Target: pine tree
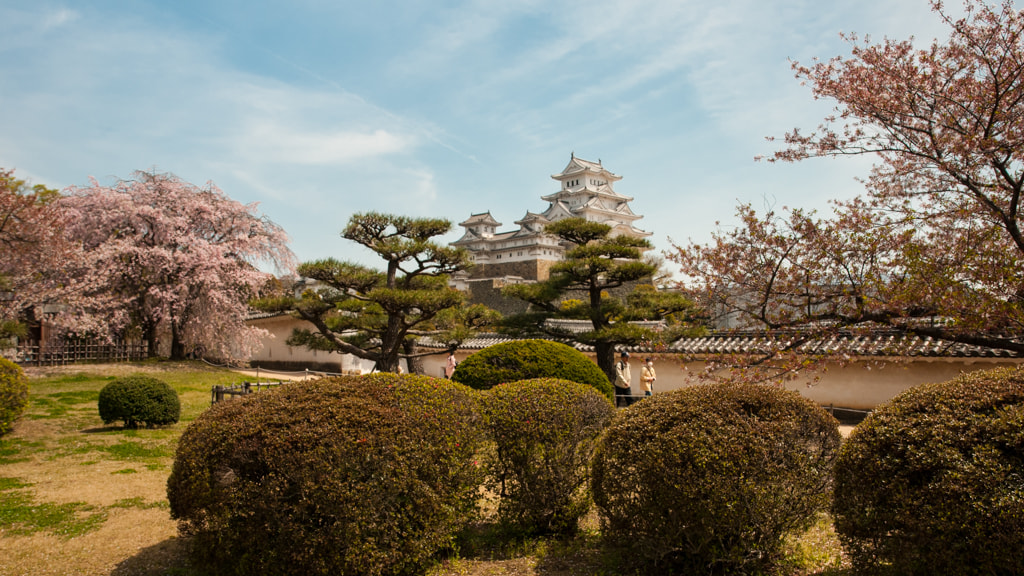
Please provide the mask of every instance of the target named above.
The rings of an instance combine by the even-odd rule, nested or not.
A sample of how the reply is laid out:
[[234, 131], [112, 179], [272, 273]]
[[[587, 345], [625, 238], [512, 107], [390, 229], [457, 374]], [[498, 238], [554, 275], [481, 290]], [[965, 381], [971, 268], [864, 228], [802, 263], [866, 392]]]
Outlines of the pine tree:
[[297, 270], [299, 275], [315, 282], [315, 286], [298, 296], [290, 295], [255, 302], [257, 307], [265, 311], [286, 310], [314, 325], [314, 330], [296, 329], [287, 344], [318, 350], [335, 351], [374, 361], [376, 370], [396, 373], [401, 358], [411, 360], [437, 352], [418, 351], [415, 346], [417, 339], [428, 336], [453, 348], [479, 328], [494, 321], [497, 314], [482, 306], [466, 306], [463, 293], [448, 286], [448, 275], [469, 268], [471, 262], [465, 250], [442, 246], [431, 239], [450, 231], [451, 223], [445, 219], [416, 218], [371, 212], [353, 215], [341, 236], [374, 251], [386, 263], [383, 271], [354, 263], [328, 259], [301, 264]]
[[[695, 310], [691, 301], [677, 293], [659, 291], [648, 282], [659, 268], [654, 264], [643, 260], [643, 251], [651, 246], [648, 240], [621, 235], [611, 236], [611, 226], [578, 218], [568, 218], [549, 224], [545, 230], [574, 246], [566, 251], [564, 261], [552, 266], [549, 279], [538, 283], [511, 285], [502, 290], [504, 296], [518, 298], [533, 305], [527, 312], [507, 318], [502, 324], [504, 331], [517, 335], [546, 337], [594, 346], [599, 367], [614, 381], [615, 347], [671, 341], [695, 330], [692, 320]], [[580, 332], [551, 321], [560, 319], [589, 320], [592, 329]], [[630, 320], [665, 320], [666, 327], [659, 331], [630, 322]], [[610, 291], [634, 285], [632, 292], [625, 298], [614, 297]]]

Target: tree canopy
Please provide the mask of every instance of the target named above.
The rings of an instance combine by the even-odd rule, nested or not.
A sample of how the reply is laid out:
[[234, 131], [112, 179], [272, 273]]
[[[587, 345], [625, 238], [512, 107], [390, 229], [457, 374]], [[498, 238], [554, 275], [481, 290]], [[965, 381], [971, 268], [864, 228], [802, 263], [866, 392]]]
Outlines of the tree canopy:
[[468, 306], [462, 293], [448, 286], [448, 275], [468, 268], [471, 263], [465, 250], [440, 245], [431, 239], [449, 231], [452, 223], [443, 219], [409, 217], [370, 212], [353, 214], [341, 236], [371, 250], [385, 262], [383, 271], [359, 264], [329, 259], [303, 263], [297, 269], [299, 275], [313, 281], [313, 286], [300, 295], [286, 294], [258, 301], [255, 306], [268, 311], [287, 310], [314, 325], [314, 330], [297, 329], [288, 340], [289, 344], [319, 350], [336, 351], [373, 361], [377, 371], [397, 372], [401, 357], [412, 360], [438, 351], [422, 351], [415, 348], [417, 339], [428, 336], [453, 348], [475, 330], [495, 321], [495, 313], [480, 305]]
[[937, 0], [931, 6], [949, 27], [949, 38], [918, 49], [911, 40], [874, 42], [850, 35], [851, 56], [805, 65], [794, 63], [795, 74], [811, 87], [814, 97], [835, 100], [837, 108], [814, 132], [791, 131], [769, 161], [798, 161], [810, 158], [871, 154], [877, 158], [862, 197], [834, 203], [834, 214], [824, 218], [799, 209], [759, 214], [748, 205], [739, 207], [740, 226], [718, 232], [708, 245], [677, 246], [672, 258], [681, 265], [687, 287], [711, 308], [740, 327], [774, 332], [798, 327], [798, 333], [753, 360], [773, 360], [812, 339], [837, 330], [883, 327], [946, 341], [1024, 352], [1024, 341], [1018, 337], [1024, 327], [1024, 237], [1022, 233], [1021, 194], [1024, 189], [1024, 12], [1017, 12], [1009, 0], [998, 6], [967, 0], [964, 18], [952, 19]]
[[284, 230], [257, 212], [256, 204], [245, 205], [231, 199], [212, 183], [200, 188], [171, 174], [137, 172], [133, 180], [123, 180], [107, 188], [94, 181], [86, 188], [71, 187], [58, 204], [67, 216], [67, 236], [83, 249], [61, 301], [66, 309], [67, 325], [80, 332], [90, 327], [97, 331], [107, 329], [122, 335], [135, 329], [150, 342], [150, 355], [154, 354], [160, 328], [170, 332], [172, 357], [179, 358], [194, 350], [220, 357], [245, 356], [258, 342], [261, 330], [244, 325], [249, 300], [255, 297], [271, 275], [257, 267], [267, 263], [281, 270], [291, 270], [293, 259]]
[[[651, 246], [647, 240], [623, 235], [611, 236], [612, 226], [579, 218], [567, 218], [548, 225], [545, 230], [573, 246], [566, 252], [564, 261], [552, 266], [548, 280], [532, 284], [518, 284], [505, 287], [502, 291], [503, 296], [519, 298], [533, 305], [528, 312], [507, 318], [503, 323], [503, 330], [514, 334], [545, 337], [582, 343], [594, 346], [599, 367], [614, 382], [615, 346], [669, 341], [681, 336], [692, 328], [688, 323], [694, 310], [693, 302], [678, 293], [657, 291], [652, 285], [641, 283], [657, 272], [658, 266], [643, 260], [643, 250]], [[591, 329], [582, 332], [550, 320], [570, 319], [590, 321]], [[667, 320], [668, 328], [659, 330], [629, 322], [631, 320]], [[619, 288], [632, 286], [639, 282], [627, 297], [616, 297], [610, 291]]]
[[0, 341], [25, 333], [24, 316], [31, 307], [47, 303], [56, 284], [56, 273], [73, 247], [63, 238], [64, 217], [53, 202], [60, 196], [57, 191], [38, 184], [31, 187], [26, 181], [15, 178], [12, 170], [0, 169], [0, 252], [4, 255], [0, 259]]

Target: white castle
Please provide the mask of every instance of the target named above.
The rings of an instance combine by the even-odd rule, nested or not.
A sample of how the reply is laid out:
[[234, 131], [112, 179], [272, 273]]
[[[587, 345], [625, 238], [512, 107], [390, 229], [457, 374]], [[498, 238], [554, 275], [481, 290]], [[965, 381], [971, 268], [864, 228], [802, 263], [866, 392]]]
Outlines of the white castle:
[[514, 277], [529, 280], [543, 280], [548, 278], [550, 265], [563, 259], [566, 247], [554, 236], [544, 233], [546, 224], [574, 216], [612, 226], [611, 236], [626, 235], [642, 238], [653, 235], [635, 227], [634, 223], [643, 217], [634, 213], [627, 204], [634, 199], [615, 192], [613, 184], [623, 178], [604, 168], [599, 159], [596, 163], [578, 158], [573, 154], [567, 166], [560, 173], [550, 176], [561, 184], [557, 192], [540, 197], [550, 205], [540, 214], [528, 211], [522, 219], [516, 221], [518, 229], [506, 232], [496, 231], [502, 224], [494, 219], [489, 212], [472, 215], [459, 225], [465, 228], [465, 234], [451, 245], [468, 249], [476, 266], [470, 270], [469, 279]]

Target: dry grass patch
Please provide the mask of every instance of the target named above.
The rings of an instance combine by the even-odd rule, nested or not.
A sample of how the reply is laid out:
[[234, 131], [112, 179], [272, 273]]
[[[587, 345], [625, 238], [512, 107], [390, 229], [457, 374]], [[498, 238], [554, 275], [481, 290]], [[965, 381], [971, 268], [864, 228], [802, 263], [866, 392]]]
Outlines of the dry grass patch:
[[[176, 523], [170, 519], [165, 489], [177, 440], [188, 423], [209, 406], [210, 385], [239, 383], [241, 375], [192, 363], [146, 363], [130, 364], [69, 366], [49, 368], [30, 368], [30, 405], [25, 415], [0, 442], [0, 554], [0, 575], [44, 575], [55, 574], [140, 576], [154, 574], [191, 574], [181, 540], [176, 537]], [[99, 390], [114, 378], [137, 373], [154, 374], [176, 388], [182, 401], [182, 422], [166, 428], [127, 430], [101, 423], [96, 402]]]

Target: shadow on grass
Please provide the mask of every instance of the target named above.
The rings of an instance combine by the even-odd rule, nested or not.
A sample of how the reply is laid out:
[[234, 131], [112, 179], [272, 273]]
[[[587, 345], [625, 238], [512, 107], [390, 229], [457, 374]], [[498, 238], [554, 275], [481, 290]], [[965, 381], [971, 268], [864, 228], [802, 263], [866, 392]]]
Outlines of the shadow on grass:
[[[470, 572], [470, 576], [481, 574], [504, 574], [498, 571], [503, 563], [529, 558], [534, 561], [532, 573], [541, 576], [634, 576], [640, 574], [651, 574], [650, 570], [629, 561], [626, 550], [608, 547], [594, 528], [569, 536], [541, 536], [518, 533], [494, 522], [483, 521], [475, 524], [459, 535], [456, 557], [475, 562], [493, 562], [495, 566]], [[838, 559], [831, 556], [824, 556], [815, 561], [804, 558], [797, 560], [790, 558], [769, 569], [768, 573], [785, 576], [854, 576], [854, 572], [850, 567], [836, 566]], [[465, 574], [460, 571], [451, 573]]]
[[188, 539], [174, 537], [142, 549], [136, 554], [118, 563], [111, 572], [109, 576], [209, 576], [209, 574], [192, 566], [189, 560], [189, 544]]
[[542, 536], [523, 533], [497, 523], [484, 521], [477, 523], [461, 533], [458, 539], [458, 557], [466, 560], [497, 563], [531, 557], [536, 560], [534, 570], [536, 574], [546, 576], [588, 576], [601, 575], [616, 576], [622, 573], [615, 570], [618, 558], [615, 552], [602, 549], [599, 538], [596, 534], [585, 531], [569, 536]]

